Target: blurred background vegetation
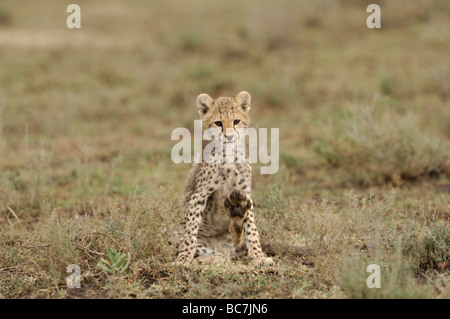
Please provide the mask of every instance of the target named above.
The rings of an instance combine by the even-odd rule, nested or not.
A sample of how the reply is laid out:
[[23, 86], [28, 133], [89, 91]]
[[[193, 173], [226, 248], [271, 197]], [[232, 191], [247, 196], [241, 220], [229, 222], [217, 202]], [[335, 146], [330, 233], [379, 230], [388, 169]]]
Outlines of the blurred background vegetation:
[[[44, 296], [61, 297], [246, 297], [449, 297], [450, 87], [450, 4], [447, 0], [386, 1], [228, 1], [75, 1], [81, 8], [81, 29], [66, 28], [68, 1], [0, 1], [0, 291], [2, 297]], [[174, 270], [169, 265], [176, 250], [167, 244], [167, 233], [180, 233], [180, 201], [189, 164], [175, 165], [170, 159], [172, 129], [179, 127], [193, 128], [196, 95], [205, 92], [214, 97], [233, 96], [242, 89], [251, 92], [253, 127], [280, 127], [280, 171], [274, 175], [260, 175], [254, 167], [254, 196], [259, 206], [259, 222], [263, 238], [276, 242], [312, 246], [317, 250], [313, 257], [278, 257], [278, 272], [261, 272], [257, 279], [250, 278], [244, 261], [228, 270], [214, 269]], [[108, 277], [95, 267], [105, 250], [117, 244], [107, 238], [121, 238], [121, 253], [131, 253], [130, 272], [123, 276]], [[389, 289], [376, 292], [366, 290], [364, 269], [372, 247], [391, 279]], [[65, 288], [65, 267], [74, 262], [85, 267], [85, 287], [76, 295]], [[368, 29], [366, 7], [372, 2], [381, 5], [381, 29]], [[399, 273], [409, 280], [396, 282]]]

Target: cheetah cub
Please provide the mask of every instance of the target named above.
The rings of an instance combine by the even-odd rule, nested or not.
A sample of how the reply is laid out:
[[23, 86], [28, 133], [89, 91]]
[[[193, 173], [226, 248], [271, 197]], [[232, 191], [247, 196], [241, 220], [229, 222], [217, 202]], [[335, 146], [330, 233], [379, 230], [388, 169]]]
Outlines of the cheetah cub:
[[[230, 260], [236, 255], [237, 250], [243, 247], [242, 238], [245, 233], [246, 246], [251, 263], [256, 266], [273, 264], [273, 260], [265, 255], [261, 248], [258, 231], [255, 224], [253, 202], [251, 196], [251, 165], [247, 153], [238, 161], [236, 151], [234, 161], [225, 161], [226, 151], [222, 152], [224, 157], [222, 162], [213, 162], [203, 159], [201, 163], [194, 164], [189, 173], [185, 191], [185, 233], [180, 245], [180, 249], [176, 262], [180, 264], [196, 264], [215, 263]], [[202, 134], [207, 130], [215, 132], [219, 146], [224, 149], [236, 146], [240, 130], [249, 127], [250, 121], [249, 113], [251, 104], [251, 98], [249, 92], [241, 91], [235, 98], [221, 97], [214, 100], [207, 94], [200, 94], [196, 101], [198, 112], [202, 120]], [[203, 144], [204, 150], [209, 141]]]

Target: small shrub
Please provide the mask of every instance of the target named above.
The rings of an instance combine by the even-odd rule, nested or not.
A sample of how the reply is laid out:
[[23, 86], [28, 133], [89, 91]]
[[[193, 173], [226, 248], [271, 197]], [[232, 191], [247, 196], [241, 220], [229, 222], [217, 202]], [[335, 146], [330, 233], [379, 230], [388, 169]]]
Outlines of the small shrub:
[[120, 275], [128, 271], [131, 259], [129, 253], [125, 254], [120, 253], [118, 247], [114, 250], [107, 247], [106, 252], [107, 256], [107, 260], [101, 258], [97, 266], [104, 271], [110, 274]]
[[[401, 247], [402, 241], [400, 237], [396, 242], [394, 251], [386, 257], [379, 253], [367, 258], [365, 254], [345, 258], [343, 268], [340, 277], [340, 285], [346, 296], [346, 297], [359, 299], [363, 298], [376, 299], [403, 299], [432, 298], [435, 294], [434, 287], [430, 284], [417, 284], [413, 270], [406, 259], [402, 254]], [[367, 271], [367, 266], [371, 264], [376, 264], [380, 266], [380, 287], [368, 288], [367, 281], [371, 273]]]
[[450, 155], [444, 141], [426, 133], [419, 129], [419, 122], [413, 114], [401, 115], [382, 105], [372, 105], [364, 108], [358, 107], [349, 108], [335, 115], [318, 140], [313, 144], [313, 148], [316, 153], [327, 161], [332, 168], [337, 168], [345, 173], [347, 182], [364, 185], [379, 184], [387, 182], [393, 182], [399, 184], [406, 180], [415, 180], [421, 177], [444, 174], [449, 174], [446, 168], [448, 159]]
[[410, 237], [406, 243], [404, 249], [405, 253], [413, 257], [416, 262], [419, 269], [426, 271], [432, 269], [440, 271], [445, 271], [450, 269], [450, 228], [448, 224], [438, 223], [421, 238], [414, 236]]
[[380, 88], [381, 90], [384, 94], [389, 95], [393, 93], [395, 85], [394, 79], [391, 77], [383, 77], [380, 82]]

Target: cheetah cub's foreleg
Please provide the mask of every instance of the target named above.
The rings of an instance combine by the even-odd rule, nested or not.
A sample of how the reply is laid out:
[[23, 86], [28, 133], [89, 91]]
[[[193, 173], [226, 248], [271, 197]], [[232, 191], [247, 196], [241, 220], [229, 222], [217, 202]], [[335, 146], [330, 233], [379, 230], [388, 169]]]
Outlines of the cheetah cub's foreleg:
[[242, 239], [242, 235], [245, 230], [246, 237], [246, 243], [248, 251], [248, 255], [252, 264], [256, 266], [265, 265], [273, 265], [273, 261], [271, 257], [266, 257], [261, 248], [258, 231], [255, 224], [253, 210], [253, 203], [249, 195], [237, 191], [233, 191], [228, 199], [226, 197], [224, 204], [230, 217], [229, 231], [236, 246], [240, 246]]
[[233, 241], [236, 246], [238, 246], [241, 244], [243, 231], [243, 224], [248, 211], [252, 205], [251, 200], [246, 198], [242, 193], [235, 191], [231, 193], [230, 198], [226, 198], [224, 204], [230, 218], [230, 222], [228, 230], [232, 236]]

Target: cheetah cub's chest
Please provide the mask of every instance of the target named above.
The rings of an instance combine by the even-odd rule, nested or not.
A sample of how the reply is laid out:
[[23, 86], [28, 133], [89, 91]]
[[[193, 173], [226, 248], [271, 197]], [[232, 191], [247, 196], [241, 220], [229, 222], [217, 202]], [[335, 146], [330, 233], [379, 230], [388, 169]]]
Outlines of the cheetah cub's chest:
[[[199, 235], [208, 236], [214, 236], [229, 233], [229, 228], [233, 215], [239, 214], [239, 209], [226, 207], [227, 199], [230, 204], [230, 197], [236, 189], [239, 184], [239, 181], [246, 180], [246, 178], [235, 164], [221, 164], [217, 172], [216, 180], [222, 180], [218, 184], [216, 189], [210, 196], [205, 210], [203, 213], [203, 221], [199, 231]], [[245, 183], [242, 181], [241, 186]]]

